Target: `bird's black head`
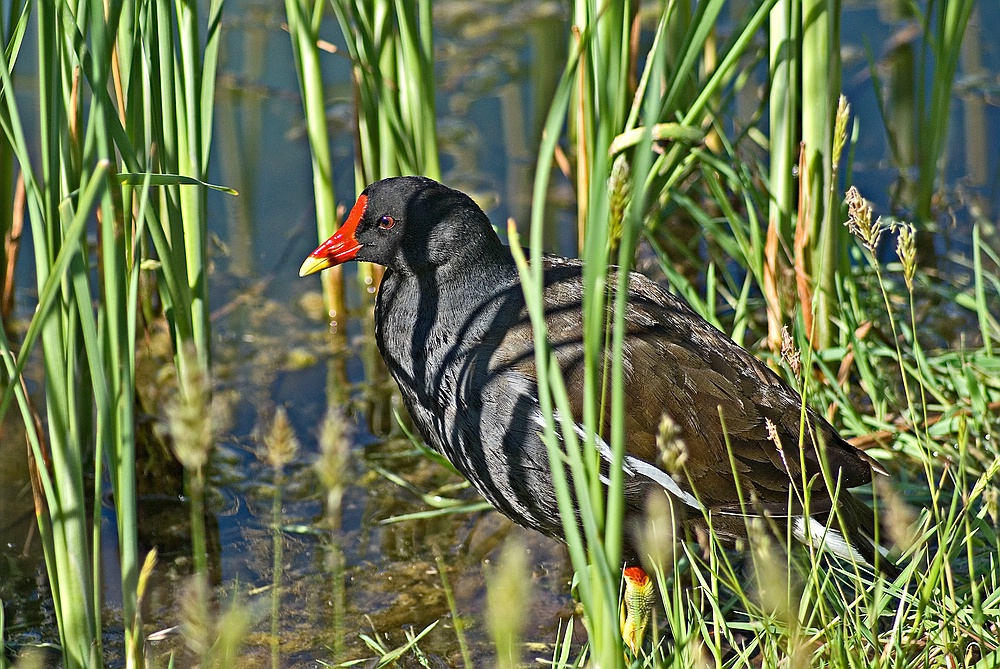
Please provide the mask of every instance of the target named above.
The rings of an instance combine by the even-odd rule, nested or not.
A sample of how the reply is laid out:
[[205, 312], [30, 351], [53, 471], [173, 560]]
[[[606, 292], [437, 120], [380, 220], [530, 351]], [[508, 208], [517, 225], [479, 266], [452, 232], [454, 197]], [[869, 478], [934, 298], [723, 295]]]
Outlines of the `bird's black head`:
[[359, 197], [342, 227], [307, 258], [300, 269], [301, 276], [351, 260], [373, 262], [405, 274], [418, 274], [487, 253], [495, 253], [502, 247], [486, 216], [478, 206], [465, 194], [425, 177], [410, 176], [389, 178], [370, 184]]

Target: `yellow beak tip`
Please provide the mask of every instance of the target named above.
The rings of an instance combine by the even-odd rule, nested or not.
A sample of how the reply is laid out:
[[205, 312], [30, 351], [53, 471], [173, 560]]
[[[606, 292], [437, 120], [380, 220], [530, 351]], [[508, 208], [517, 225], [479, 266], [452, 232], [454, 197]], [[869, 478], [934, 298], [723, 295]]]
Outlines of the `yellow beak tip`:
[[304, 277], [322, 270], [329, 266], [329, 262], [325, 259], [308, 256], [301, 265], [299, 271], [299, 276]]

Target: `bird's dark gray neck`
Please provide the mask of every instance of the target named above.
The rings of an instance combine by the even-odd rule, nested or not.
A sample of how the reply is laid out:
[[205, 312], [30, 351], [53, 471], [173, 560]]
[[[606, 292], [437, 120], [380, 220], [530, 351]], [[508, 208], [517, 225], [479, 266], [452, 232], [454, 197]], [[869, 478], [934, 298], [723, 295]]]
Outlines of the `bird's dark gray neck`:
[[429, 439], [440, 450], [447, 441], [446, 426], [440, 422], [460, 394], [465, 374], [483, 348], [482, 343], [496, 328], [497, 321], [517, 317], [523, 307], [523, 297], [514, 264], [477, 263], [466, 267], [464, 272], [437, 272], [426, 275], [410, 275], [389, 271], [383, 278], [376, 303], [375, 318], [376, 342], [389, 371], [402, 390], [402, 396], [412, 417], [424, 435], [438, 435]]
[[460, 262], [451, 262], [438, 268], [433, 272], [410, 274], [389, 270], [383, 278], [376, 304], [376, 323], [383, 326], [390, 324], [408, 329], [419, 348], [431, 348], [440, 343], [432, 339], [421, 339], [417, 334], [430, 336], [433, 331], [438, 330], [474, 337], [479, 328], [489, 324], [489, 311], [496, 311], [499, 296], [510, 291], [512, 287], [520, 291], [517, 270], [509, 256], [505, 257], [491, 256]]
[[413, 275], [390, 271], [383, 277], [376, 304], [376, 342], [393, 375], [412, 376], [413, 385], [433, 384], [432, 375], [442, 367], [482, 341], [500, 309], [520, 311], [523, 301], [516, 268], [507, 256], [507, 261], [502, 257], [482, 258], [463, 267], [449, 265], [434, 272]]

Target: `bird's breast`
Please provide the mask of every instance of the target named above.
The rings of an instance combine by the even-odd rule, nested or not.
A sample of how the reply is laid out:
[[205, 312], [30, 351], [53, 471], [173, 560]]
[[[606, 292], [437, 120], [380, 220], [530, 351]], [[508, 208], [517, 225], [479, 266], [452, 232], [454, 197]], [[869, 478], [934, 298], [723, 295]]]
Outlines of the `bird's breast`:
[[496, 310], [492, 296], [472, 295], [430, 283], [422, 283], [388, 274], [379, 292], [375, 313], [377, 345], [390, 373], [397, 382], [403, 399], [422, 436], [435, 448], [447, 456], [460, 449], [462, 410], [470, 402], [467, 378], [473, 357], [481, 350], [484, 334], [490, 329]]

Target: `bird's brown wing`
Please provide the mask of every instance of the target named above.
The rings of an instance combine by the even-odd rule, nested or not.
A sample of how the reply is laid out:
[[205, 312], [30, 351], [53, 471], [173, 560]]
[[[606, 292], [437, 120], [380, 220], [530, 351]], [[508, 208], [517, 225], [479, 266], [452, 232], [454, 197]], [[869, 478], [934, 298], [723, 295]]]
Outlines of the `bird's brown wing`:
[[[712, 508], [738, 505], [739, 501], [729, 455], [746, 492], [751, 490], [759, 502], [774, 511], [788, 507], [790, 484], [802, 488], [804, 467], [806, 481], [811, 481], [811, 509], [821, 511], [829, 502], [820, 462], [825, 458], [830, 479], [846, 489], [870, 482], [873, 462], [842, 439], [830, 425], [812, 410], [805, 410], [805, 434], [799, 437], [803, 410], [800, 396], [758, 359], [699, 317], [685, 304], [640, 275], [630, 275], [630, 305], [626, 317], [629, 334], [626, 356], [633, 373], [626, 378], [629, 412], [638, 426], [649, 425], [645, 430], [630, 431], [630, 447], [643, 459], [657, 457], [654, 426], [664, 412], [676, 422], [687, 449], [686, 475]], [[775, 428], [769, 434], [768, 421]]]
[[[707, 508], [739, 510], [741, 491], [746, 502], [751, 499], [773, 513], [795, 512], [795, 494], [789, 510], [789, 486], [803, 486], [802, 464], [811, 490], [810, 509], [822, 512], [831, 503], [821, 471], [818, 443], [823, 443], [830, 479], [845, 489], [870, 482], [872, 461], [840, 438], [832, 427], [812, 410], [806, 410], [806, 436], [800, 441], [801, 401], [799, 395], [765, 365], [698, 316], [689, 307], [641, 275], [630, 276], [630, 301], [626, 315], [627, 334], [624, 353], [626, 455], [661, 468], [663, 462], [656, 440], [661, 418], [667, 414], [675, 424], [686, 455], [683, 471], [671, 473], [683, 490], [693, 493]], [[579, 274], [558, 269], [564, 276], [549, 283], [546, 292], [548, 337], [563, 370], [575, 419], [582, 419], [584, 376]], [[521, 378], [536, 379], [530, 323], [525, 316], [516, 326], [507, 329], [502, 348], [511, 356], [502, 364]], [[768, 432], [767, 421], [773, 425], [778, 444]], [[611, 412], [605, 411], [605, 439]], [[744, 490], [737, 490], [737, 477]]]

